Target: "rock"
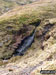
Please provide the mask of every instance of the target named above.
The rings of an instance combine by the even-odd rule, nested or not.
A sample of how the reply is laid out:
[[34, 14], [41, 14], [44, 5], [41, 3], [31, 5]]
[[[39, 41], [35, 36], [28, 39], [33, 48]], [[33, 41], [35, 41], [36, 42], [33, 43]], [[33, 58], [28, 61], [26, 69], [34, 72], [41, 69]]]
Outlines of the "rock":
[[49, 22], [52, 24], [56, 23], [56, 18], [52, 18], [54, 19], [50, 19]]
[[5, 43], [9, 41], [6, 39], [2, 42]]
[[1, 43], [0, 41], [0, 47], [4, 46], [3, 45], [2, 41]]

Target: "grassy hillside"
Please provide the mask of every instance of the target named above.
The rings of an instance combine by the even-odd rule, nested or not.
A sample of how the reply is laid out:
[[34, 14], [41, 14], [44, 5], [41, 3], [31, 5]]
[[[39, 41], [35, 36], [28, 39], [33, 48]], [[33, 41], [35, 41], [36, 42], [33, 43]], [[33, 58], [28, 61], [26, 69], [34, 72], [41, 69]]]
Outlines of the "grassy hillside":
[[[43, 2], [42, 4], [38, 4], [37, 2], [35, 3], [34, 3], [30, 5], [26, 5], [23, 7], [18, 7], [14, 9], [13, 10], [8, 12], [1, 16], [0, 17], [0, 58], [2, 58], [2, 59], [11, 57], [15, 49], [14, 47], [16, 44], [16, 48], [18, 44], [17, 39], [16, 37], [20, 37], [18, 38], [18, 41], [22, 41], [20, 40], [19, 39], [23, 39], [26, 35], [27, 36], [31, 33], [34, 28], [35, 23], [36, 23], [40, 20], [42, 20], [41, 23], [40, 27], [39, 25], [38, 33], [41, 28], [41, 33], [39, 34], [42, 34], [43, 29], [46, 24], [45, 23], [46, 19], [48, 24], [49, 20], [47, 19], [50, 19], [55, 18], [56, 14], [56, 12], [55, 14], [56, 10], [54, 10], [56, 6], [55, 5], [55, 4], [52, 6], [51, 7], [52, 3], [49, 4], [49, 2], [45, 2], [47, 3]], [[25, 26], [27, 28], [24, 33]], [[20, 31], [21, 29], [22, 31], [21, 32], [23, 33], [20, 33]], [[45, 7], [43, 6], [45, 3]], [[39, 32], [37, 35], [38, 37]], [[22, 35], [23, 37], [23, 38], [21, 37]], [[28, 32], [28, 35], [27, 34]]]
[[16, 6], [23, 5], [31, 3], [35, 1], [38, 1], [36, 0], [0, 0], [0, 15], [16, 7]]
[[[44, 69], [53, 69], [53, 70], [55, 69], [56, 71], [56, 65], [55, 67], [56, 63], [56, 2], [55, 0], [51, 1], [53, 0], [44, 0], [40, 2], [35, 2], [31, 4], [24, 5], [23, 7], [19, 6], [21, 7], [16, 7], [16, 8], [0, 16], [0, 58], [1, 62], [0, 60], [0, 65], [4, 65], [7, 64], [3, 69], [3, 66], [1, 66], [0, 71], [2, 70], [3, 72], [6, 71], [4, 74], [7, 73], [5, 74], [13, 75], [11, 74], [16, 75], [14, 74], [19, 75], [17, 74], [21, 75], [25, 75], [27, 74], [30, 75], [28, 74], [35, 75], [41, 75], [40, 72], [41, 68]], [[35, 26], [41, 19], [41, 24], [37, 27], [37, 31], [35, 37], [34, 42], [25, 54], [26, 55], [22, 56], [11, 57], [15, 49], [18, 45], [19, 44], [20, 44], [22, 39], [31, 34], [31, 33], [35, 27]], [[7, 61], [1, 59], [5, 59], [7, 58], [11, 58]], [[2, 73], [0, 74], [2, 75]]]

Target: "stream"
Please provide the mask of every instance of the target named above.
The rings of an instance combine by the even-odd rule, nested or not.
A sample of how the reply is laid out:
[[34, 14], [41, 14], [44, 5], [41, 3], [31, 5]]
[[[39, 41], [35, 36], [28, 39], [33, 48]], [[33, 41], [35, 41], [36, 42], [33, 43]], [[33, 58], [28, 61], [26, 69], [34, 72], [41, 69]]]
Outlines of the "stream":
[[33, 31], [28, 37], [24, 38], [19, 46], [15, 51], [14, 57], [15, 56], [20, 55], [20, 56], [24, 55], [24, 54], [27, 50], [32, 44], [34, 40], [36, 29], [36, 27]]
[[14, 54], [14, 56], [19, 56], [17, 55], [22, 56], [24, 55], [24, 54], [32, 44], [33, 43], [36, 31], [36, 28], [40, 25], [40, 21], [37, 23], [35, 23], [35, 27], [32, 33], [27, 37], [22, 40], [21, 43], [15, 51]]

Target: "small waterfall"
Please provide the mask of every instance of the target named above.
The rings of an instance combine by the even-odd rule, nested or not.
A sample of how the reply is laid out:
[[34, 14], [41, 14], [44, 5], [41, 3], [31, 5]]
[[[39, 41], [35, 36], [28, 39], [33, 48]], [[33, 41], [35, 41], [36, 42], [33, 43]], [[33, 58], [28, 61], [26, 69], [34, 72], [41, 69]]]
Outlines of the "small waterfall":
[[21, 43], [17, 49], [15, 50], [14, 55], [15, 56], [20, 55], [21, 56], [25, 54], [23, 53], [27, 51], [27, 50], [32, 44], [34, 40], [35, 35], [37, 26], [39, 26], [41, 21], [34, 23], [35, 24], [35, 28], [31, 34], [29, 34], [31, 35], [23, 39]]
[[24, 55], [24, 52], [30, 47], [33, 42], [36, 30], [36, 27], [31, 34], [31, 35], [22, 40], [22, 41], [19, 48], [16, 50], [14, 55], [16, 56], [19, 55]]

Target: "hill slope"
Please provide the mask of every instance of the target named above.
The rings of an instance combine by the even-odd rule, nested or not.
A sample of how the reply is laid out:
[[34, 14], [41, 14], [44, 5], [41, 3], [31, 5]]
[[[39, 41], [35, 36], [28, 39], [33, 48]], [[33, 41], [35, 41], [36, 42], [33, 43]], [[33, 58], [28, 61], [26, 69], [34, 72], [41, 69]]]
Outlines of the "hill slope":
[[[55, 10], [56, 6], [56, 2], [55, 0], [51, 1], [53, 0], [42, 0], [44, 1], [36, 2], [31, 4], [25, 5], [22, 7], [21, 6], [14, 9], [0, 16], [0, 56], [1, 62], [0, 60], [0, 65], [5, 65], [0, 67], [0, 71], [1, 75], [7, 75], [5, 74], [12, 75], [16, 75], [14, 74], [19, 75], [41, 75], [40, 72], [41, 68], [45, 70], [45, 69], [50, 70], [48, 69], [56, 70], [56, 65], [55, 67], [56, 63], [56, 8]], [[25, 56], [21, 56], [11, 57], [12, 56], [15, 49], [16, 47], [17, 49], [18, 44], [20, 44], [22, 40], [22, 39], [31, 34], [33, 30], [35, 27], [36, 23], [40, 22], [38, 21], [41, 20], [41, 24], [37, 27], [37, 30], [33, 44], [31, 46], [24, 55]], [[11, 58], [7, 61], [8, 60], [1, 60], [4, 59], [8, 59], [6, 58]]]
[[36, 0], [0, 0], [0, 15], [7, 12], [7, 11], [11, 10], [17, 6], [20, 6], [21, 4], [21, 6], [31, 3], [35, 1], [38, 1]]

